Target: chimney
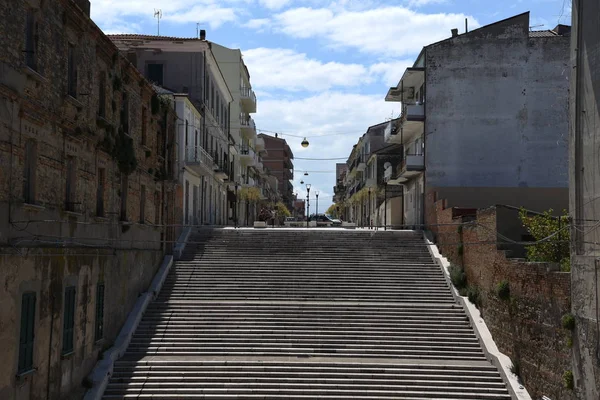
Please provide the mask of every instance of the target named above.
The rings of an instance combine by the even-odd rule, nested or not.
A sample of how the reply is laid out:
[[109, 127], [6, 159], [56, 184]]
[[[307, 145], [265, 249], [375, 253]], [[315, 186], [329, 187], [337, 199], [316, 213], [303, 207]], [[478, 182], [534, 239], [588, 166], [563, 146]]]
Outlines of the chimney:
[[452, 37], [457, 37], [458, 35], [458, 30], [457, 28], [453, 28], [452, 30], [451, 28]]
[[200, 30], [200, 39], [202, 40], [206, 40], [206, 30]]

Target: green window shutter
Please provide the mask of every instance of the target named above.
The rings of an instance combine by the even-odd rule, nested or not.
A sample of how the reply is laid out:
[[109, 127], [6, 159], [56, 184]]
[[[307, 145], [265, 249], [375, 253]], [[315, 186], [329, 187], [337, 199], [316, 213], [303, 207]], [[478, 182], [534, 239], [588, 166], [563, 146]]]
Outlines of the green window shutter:
[[95, 331], [95, 342], [103, 338], [104, 324], [104, 283], [97, 283], [96, 302], [96, 308]]
[[63, 346], [62, 353], [67, 354], [72, 352], [74, 347], [74, 325], [75, 303], [75, 287], [71, 286], [66, 288], [65, 293], [64, 307], [63, 324]]
[[32, 292], [23, 293], [22, 300], [21, 316], [20, 339], [19, 350], [18, 373], [23, 373], [33, 369], [34, 332], [35, 316], [36, 294]]

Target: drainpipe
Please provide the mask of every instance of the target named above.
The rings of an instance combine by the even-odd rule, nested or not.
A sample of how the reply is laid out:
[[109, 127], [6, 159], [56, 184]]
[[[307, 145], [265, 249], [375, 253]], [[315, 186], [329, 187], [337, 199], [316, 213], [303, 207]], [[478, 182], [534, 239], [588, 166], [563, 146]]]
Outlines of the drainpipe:
[[426, 187], [426, 159], [427, 147], [426, 143], [427, 133], [427, 120], [426, 116], [427, 104], [426, 98], [427, 94], [427, 47], [425, 47], [424, 59], [425, 69], [424, 67], [425, 96], [425, 100], [423, 103], [424, 118], [423, 151], [424, 162], [423, 185], [423, 193], [421, 201], [422, 201], [422, 214], [423, 230], [428, 227], [425, 225], [426, 221], [425, 219], [426, 213], [426, 205], [425, 196], [427, 192]]

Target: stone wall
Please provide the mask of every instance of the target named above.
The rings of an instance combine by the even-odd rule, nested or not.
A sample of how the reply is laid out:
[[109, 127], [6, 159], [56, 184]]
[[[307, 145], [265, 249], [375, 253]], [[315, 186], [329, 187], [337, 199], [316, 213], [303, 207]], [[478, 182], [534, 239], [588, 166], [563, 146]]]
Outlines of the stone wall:
[[[21, 256], [12, 248], [0, 247], [0, 299], [0, 343], [0, 360], [0, 398], [4, 400], [29, 399], [79, 399], [86, 389], [84, 379], [94, 366], [101, 352], [112, 345], [139, 294], [147, 290], [163, 258], [162, 251], [59, 249], [21, 249]], [[17, 366], [19, 354], [19, 344], [21, 300], [24, 292], [36, 292], [33, 359], [34, 371], [23, 376], [17, 377]], [[76, 290], [74, 342], [73, 352], [65, 356], [62, 351], [63, 337], [63, 327], [64, 291], [66, 286], [75, 286]], [[103, 334], [101, 338], [95, 338], [97, 289], [97, 283], [104, 283], [104, 305]]]
[[[570, 311], [571, 292], [570, 273], [560, 272], [558, 266], [547, 263], [531, 263], [520, 260], [507, 259], [504, 251], [497, 250], [497, 234], [496, 207], [468, 212], [464, 209], [444, 208], [444, 200], [435, 202], [435, 212], [428, 215], [429, 223], [437, 223], [435, 235], [440, 252], [454, 265], [461, 265], [466, 273], [468, 285], [476, 287], [480, 294], [480, 309], [487, 325], [499, 349], [519, 365], [521, 378], [532, 397], [538, 400], [543, 394], [553, 399], [575, 399], [573, 392], [563, 386], [563, 373], [571, 370], [571, 358], [572, 332], [562, 328], [561, 318]], [[497, 285], [504, 280], [509, 283], [510, 299], [502, 300], [497, 293]]]

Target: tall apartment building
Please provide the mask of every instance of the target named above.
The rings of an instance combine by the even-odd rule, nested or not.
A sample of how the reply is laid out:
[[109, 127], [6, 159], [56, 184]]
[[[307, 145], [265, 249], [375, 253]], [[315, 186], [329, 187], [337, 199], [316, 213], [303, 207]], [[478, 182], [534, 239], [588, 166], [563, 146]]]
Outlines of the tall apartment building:
[[599, 150], [597, 144], [600, 140], [600, 58], [600, 28], [598, 21], [600, 14], [600, 3], [595, 0], [574, 0], [572, 11], [573, 33], [571, 40], [571, 62], [573, 66], [570, 77], [570, 177], [570, 214], [572, 221], [571, 276], [572, 312], [575, 317], [575, 327], [573, 333], [573, 373], [577, 398], [584, 399], [600, 398], [600, 260], [600, 249], [597, 244], [600, 240], [600, 232], [597, 225], [600, 220], [600, 176], [598, 172], [598, 164]]
[[257, 136], [263, 139], [265, 144], [266, 153], [263, 157], [263, 165], [268, 168], [270, 174], [276, 177], [278, 181], [279, 189], [283, 203], [287, 206], [289, 210], [293, 210], [293, 199], [294, 201], [292, 178], [293, 180], [293, 154], [285, 139], [271, 136], [262, 133]]
[[[257, 137], [256, 127], [251, 115], [257, 111], [257, 101], [250, 82], [250, 74], [239, 49], [231, 49], [211, 42], [211, 48], [215, 58], [232, 94], [233, 100], [230, 107], [230, 133], [235, 150], [231, 152], [232, 161], [236, 161], [232, 178], [235, 183], [239, 183], [243, 188], [255, 187], [259, 189], [263, 198], [267, 198], [268, 182], [265, 178], [267, 174], [262, 161], [262, 156], [265, 151], [265, 144], [263, 139]], [[240, 222], [248, 221], [250, 225], [256, 216], [256, 204], [252, 204], [247, 207], [243, 206], [238, 208], [238, 213]]]
[[[195, 171], [196, 178], [192, 177], [186, 181], [180, 176], [183, 187], [183, 207], [188, 210], [186, 216], [194, 208], [194, 204], [199, 204], [197, 208], [202, 210], [195, 219], [188, 216], [188, 222], [192, 220], [202, 224], [216, 224], [221, 225], [233, 222], [224, 216], [234, 215], [235, 199], [235, 190], [227, 183], [231, 180], [230, 171], [235, 170], [237, 148], [229, 136], [232, 94], [211, 49], [212, 44], [204, 39], [125, 34], [108, 36], [147, 79], [175, 94], [183, 94], [189, 97], [190, 104], [200, 113], [200, 120], [191, 117], [193, 113], [190, 107], [180, 106], [178, 123], [181, 131], [187, 123], [187, 133], [180, 134], [179, 138], [184, 139], [185, 157], [182, 165], [189, 166], [188, 171]], [[211, 173], [198, 166], [202, 159], [200, 155], [204, 155], [206, 160], [212, 162], [215, 168]], [[190, 126], [191, 119], [195, 119], [200, 126]], [[179, 104], [184, 104], [183, 99]]]
[[385, 133], [386, 144], [401, 143], [404, 149], [403, 162], [391, 180], [404, 186], [404, 211], [407, 224], [423, 224], [427, 214], [434, 211], [433, 203], [437, 199], [446, 199], [448, 206], [479, 208], [499, 204], [521, 206], [537, 211], [549, 209], [560, 210], [568, 207], [567, 171], [568, 93], [569, 82], [565, 74], [570, 68], [568, 53], [570, 28], [560, 25], [550, 31], [530, 32], [529, 12], [459, 35], [454, 29], [451, 38], [424, 47], [413, 66], [406, 69], [397, 86], [388, 91], [386, 101], [402, 101], [402, 113], [399, 124]]
[[0, 75], [0, 295], [0, 360], [0, 397], [4, 400], [82, 398], [84, 379], [96, 363], [99, 353], [112, 344], [141, 292], [146, 291], [176, 233], [171, 227], [177, 211], [174, 203], [177, 186], [174, 174], [174, 152], [175, 114], [170, 104], [159, 97], [151, 85], [120, 53], [89, 17], [89, 0], [64, 0], [60, 1], [0, 1], [2, 20]]

